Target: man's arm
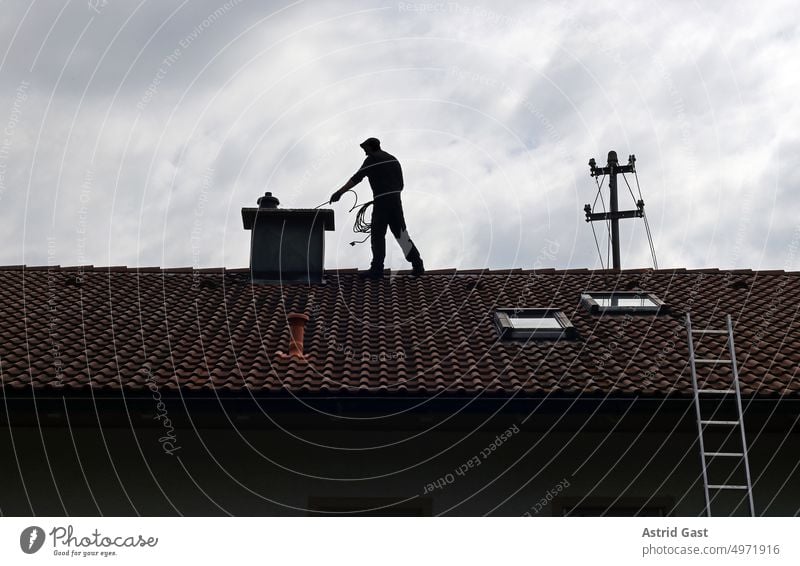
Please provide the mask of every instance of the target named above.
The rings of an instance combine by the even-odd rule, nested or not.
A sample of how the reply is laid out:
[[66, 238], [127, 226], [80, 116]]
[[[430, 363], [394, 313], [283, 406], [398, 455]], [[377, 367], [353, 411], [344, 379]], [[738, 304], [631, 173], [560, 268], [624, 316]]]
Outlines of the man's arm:
[[367, 173], [368, 168], [371, 164], [369, 155], [364, 161], [360, 168], [340, 189], [333, 193], [329, 201], [331, 204], [340, 200], [341, 196], [346, 192], [351, 189], [363, 180]]
[[329, 201], [331, 204], [339, 201], [342, 195], [355, 186], [358, 182], [352, 178], [346, 182], [340, 189], [333, 193]]

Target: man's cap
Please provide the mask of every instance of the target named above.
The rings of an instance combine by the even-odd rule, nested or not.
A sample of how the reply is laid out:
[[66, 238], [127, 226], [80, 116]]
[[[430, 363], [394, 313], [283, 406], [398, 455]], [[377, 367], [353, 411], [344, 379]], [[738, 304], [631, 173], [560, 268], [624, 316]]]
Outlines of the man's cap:
[[371, 137], [358, 145], [364, 149], [368, 149], [375, 150], [380, 149], [380, 142], [377, 138]]

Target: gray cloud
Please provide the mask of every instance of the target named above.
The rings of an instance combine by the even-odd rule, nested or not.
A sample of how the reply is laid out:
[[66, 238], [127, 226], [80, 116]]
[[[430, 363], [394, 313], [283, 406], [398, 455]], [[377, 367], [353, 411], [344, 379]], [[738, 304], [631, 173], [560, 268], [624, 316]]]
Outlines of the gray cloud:
[[[596, 191], [586, 165], [589, 156], [603, 162], [608, 149], [638, 156], [639, 174], [661, 266], [797, 268], [792, 242], [798, 226], [793, 204], [798, 188], [798, 79], [792, 64], [800, 39], [787, 17], [790, 3], [733, 3], [720, 12], [703, 4], [634, 3], [621, 12], [618, 4], [593, 2], [413, 3], [336, 2], [120, 2], [69, 3], [62, 13], [41, 4], [8, 6], [0, 28], [0, 145], [0, 201], [4, 215], [0, 263], [198, 266], [246, 266], [249, 242], [238, 209], [252, 205], [263, 190], [273, 190], [286, 206], [311, 207], [325, 200], [361, 163], [357, 142], [373, 134], [401, 159], [407, 179], [405, 206], [410, 230], [429, 267], [593, 267], [599, 264], [590, 227], [583, 220], [582, 204], [593, 201]], [[328, 267], [367, 266], [368, 245], [351, 248], [349, 195], [337, 207], [337, 231], [328, 238]], [[622, 229], [624, 266], [650, 265], [642, 222], [625, 221]], [[389, 245], [391, 267], [406, 267], [398, 247]], [[367, 183], [357, 188], [362, 201], [370, 199]], [[625, 190], [620, 202], [632, 204]]]

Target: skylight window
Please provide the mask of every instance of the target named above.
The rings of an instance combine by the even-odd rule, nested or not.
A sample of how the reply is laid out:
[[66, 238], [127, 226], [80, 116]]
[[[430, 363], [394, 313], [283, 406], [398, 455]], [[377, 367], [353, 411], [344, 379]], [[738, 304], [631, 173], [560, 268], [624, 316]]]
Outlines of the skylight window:
[[496, 309], [495, 314], [495, 322], [500, 333], [501, 339], [507, 340], [536, 338], [537, 339], [557, 339], [562, 338], [573, 339], [576, 334], [573, 326], [563, 312], [555, 309], [531, 308], [523, 309]]
[[526, 317], [520, 317], [510, 316], [509, 321], [513, 329], [558, 329], [562, 328], [560, 322], [553, 317], [544, 317], [540, 318]]
[[658, 314], [668, 311], [668, 306], [653, 294], [641, 291], [630, 291], [596, 292], [584, 292], [581, 296], [581, 303], [592, 313], [643, 313]]

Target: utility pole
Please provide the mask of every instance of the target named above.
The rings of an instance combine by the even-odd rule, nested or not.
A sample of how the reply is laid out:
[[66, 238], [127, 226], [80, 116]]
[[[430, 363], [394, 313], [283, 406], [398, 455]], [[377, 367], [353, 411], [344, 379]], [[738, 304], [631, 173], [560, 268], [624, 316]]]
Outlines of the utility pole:
[[614, 150], [608, 152], [607, 167], [597, 167], [595, 159], [591, 158], [589, 162], [590, 174], [593, 178], [603, 175], [609, 175], [610, 207], [610, 212], [597, 213], [592, 211], [591, 205], [586, 204], [584, 208], [587, 222], [602, 220], [611, 222], [611, 243], [613, 259], [613, 270], [621, 270], [619, 231], [619, 219], [643, 217], [644, 203], [641, 199], [637, 201], [637, 208], [633, 210], [619, 211], [617, 184], [617, 175], [621, 173], [635, 173], [635, 155], [630, 155], [628, 165], [619, 165], [617, 154]]

